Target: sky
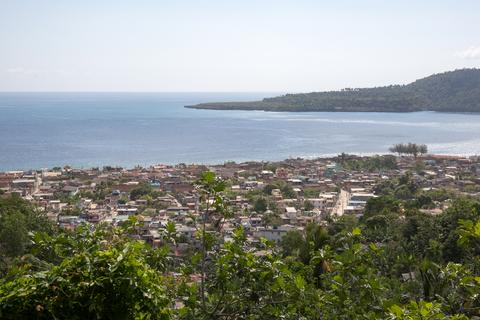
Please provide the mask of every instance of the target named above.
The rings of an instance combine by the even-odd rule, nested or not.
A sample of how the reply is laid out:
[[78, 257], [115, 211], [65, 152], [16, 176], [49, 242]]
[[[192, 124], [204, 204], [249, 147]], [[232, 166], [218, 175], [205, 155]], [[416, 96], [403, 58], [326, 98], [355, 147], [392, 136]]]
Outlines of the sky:
[[305, 92], [340, 89], [347, 87], [365, 87], [407, 83], [430, 74], [462, 68], [480, 67], [480, 0], [424, 0], [420, 1], [350, 0], [311, 1], [253, 0], [230, 1], [202, 0], [0, 0], [0, 91], [158, 91], [164, 92], [187, 91], [226, 92]]

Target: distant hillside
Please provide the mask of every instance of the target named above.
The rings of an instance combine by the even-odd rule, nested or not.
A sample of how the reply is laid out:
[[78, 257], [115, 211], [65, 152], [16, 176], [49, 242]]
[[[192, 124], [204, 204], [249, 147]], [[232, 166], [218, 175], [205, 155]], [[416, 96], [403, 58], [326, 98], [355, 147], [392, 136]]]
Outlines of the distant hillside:
[[463, 112], [480, 112], [480, 69], [462, 69], [433, 75], [416, 81], [407, 85], [397, 85], [373, 88], [345, 89], [340, 91], [316, 92], [301, 94], [292, 94], [271, 98], [266, 98], [261, 101], [243, 102], [218, 102], [206, 103], [185, 107], [200, 109], [229, 110], [293, 111], [304, 112], [311, 111], [356, 112], [403, 112], [426, 111]]

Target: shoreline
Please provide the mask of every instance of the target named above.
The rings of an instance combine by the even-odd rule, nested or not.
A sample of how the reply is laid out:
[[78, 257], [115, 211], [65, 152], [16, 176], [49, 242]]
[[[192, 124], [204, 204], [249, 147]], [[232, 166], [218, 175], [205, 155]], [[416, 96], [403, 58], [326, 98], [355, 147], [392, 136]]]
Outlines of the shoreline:
[[[189, 166], [196, 166], [213, 167], [224, 166], [228, 164], [234, 164], [236, 165], [258, 163], [267, 164], [276, 164], [291, 161], [309, 161], [334, 160], [339, 158], [342, 154], [341, 152], [336, 154], [332, 154], [291, 157], [278, 160], [260, 160], [256, 159], [242, 160], [228, 160], [216, 162], [164, 162], [148, 163], [133, 165], [108, 164], [96, 165], [84, 165], [86, 166], [66, 164], [54, 166], [49, 166], [33, 168], [0, 169], [0, 173], [26, 172], [43, 171], [50, 171], [56, 168], [63, 169], [67, 167], [73, 170], [87, 170], [109, 168], [132, 170], [139, 168], [145, 169], [160, 166], [173, 167], [182, 165]], [[434, 159], [466, 159], [480, 157], [480, 154], [448, 154], [432, 153], [416, 158], [425, 160]], [[355, 158], [367, 158], [376, 157], [393, 156], [396, 158], [412, 158], [412, 156], [401, 156], [391, 153], [343, 153], [347, 156]]]
[[453, 114], [476, 115], [480, 115], [480, 112], [464, 111], [448, 111], [426, 110], [402, 111], [383, 111], [373, 110], [369, 111], [361, 110], [363, 111], [341, 110], [271, 110], [259, 108], [217, 108], [203, 107], [195, 105], [187, 105], [183, 108], [197, 110], [222, 111], [259, 111], [271, 113], [375, 113], [408, 114], [428, 112], [443, 114]]

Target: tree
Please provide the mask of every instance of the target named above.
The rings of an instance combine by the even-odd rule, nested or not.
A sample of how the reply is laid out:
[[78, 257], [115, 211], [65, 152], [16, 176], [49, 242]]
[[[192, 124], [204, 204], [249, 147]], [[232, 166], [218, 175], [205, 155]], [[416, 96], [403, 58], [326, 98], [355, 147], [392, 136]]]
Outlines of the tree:
[[408, 154], [413, 155], [415, 159], [417, 158], [419, 154], [426, 154], [428, 151], [428, 147], [424, 144], [419, 144], [411, 143], [405, 144], [399, 143], [401, 144], [396, 144], [393, 146], [389, 148], [389, 151], [393, 153], [397, 153], [400, 155], [404, 154]]
[[[156, 272], [149, 261], [149, 256], [154, 254], [146, 244], [129, 238], [125, 233], [126, 229], [113, 229], [101, 225], [94, 231], [90, 231], [88, 227], [81, 227], [72, 234], [66, 233], [59, 237], [50, 237], [45, 234], [37, 236], [36, 250], [49, 251], [54, 250], [56, 255], [62, 258], [60, 263], [44, 271], [22, 274], [12, 281], [0, 284], [0, 318], [5, 319], [169, 319], [171, 314], [171, 301], [168, 295], [168, 279]], [[156, 254], [155, 259], [161, 261], [168, 258]], [[81, 234], [81, 242], [76, 238]]]
[[293, 187], [288, 184], [286, 184], [282, 187], [281, 191], [283, 196], [284, 197], [289, 199], [296, 198], [296, 194], [294, 190], [293, 191]]
[[416, 161], [413, 168], [414, 169], [416, 173], [420, 174], [425, 170], [425, 166], [426, 167], [424, 162], [422, 161]]
[[361, 222], [365, 224], [364, 236], [370, 241], [375, 242], [388, 242], [395, 238], [400, 219], [398, 218], [401, 211], [401, 203], [396, 198], [389, 196], [381, 196], [376, 198], [372, 198], [367, 201], [364, 215], [361, 218]]
[[394, 193], [396, 198], [401, 200], [405, 200], [410, 199], [414, 196], [410, 190], [407, 185], [400, 185], [395, 191]]
[[419, 144], [418, 152], [423, 155], [424, 154], [428, 153], [428, 149], [427, 145], [423, 144], [421, 144], [420, 146]]
[[267, 226], [276, 227], [280, 226], [283, 222], [281, 218], [279, 213], [275, 211], [270, 211], [272, 212], [265, 212], [263, 216], [262, 217], [262, 222], [264, 226]]
[[370, 198], [367, 202], [365, 209], [364, 218], [368, 218], [374, 215], [379, 214], [385, 214], [398, 213], [400, 209], [400, 202], [395, 198], [391, 196], [379, 196], [381, 197]]
[[274, 184], [268, 184], [263, 188], [263, 192], [267, 195], [271, 195], [273, 190], [276, 189], [278, 189], [278, 186]]
[[215, 173], [207, 171], [202, 173], [201, 178], [195, 182], [195, 187], [200, 197], [201, 209], [201, 217], [200, 234], [201, 246], [200, 269], [200, 278], [201, 282], [200, 289], [200, 294], [202, 310], [204, 313], [207, 312], [206, 297], [206, 271], [207, 253], [213, 244], [214, 238], [207, 234], [206, 223], [215, 219], [214, 224], [218, 226], [221, 222], [228, 214], [222, 193], [225, 189], [225, 185], [224, 181], [216, 177]]
[[399, 157], [400, 156], [405, 153], [406, 153], [406, 146], [403, 144], [395, 144], [395, 145], [389, 148], [389, 151], [393, 153], [398, 153]]
[[297, 231], [290, 231], [281, 239], [281, 245], [284, 255], [288, 256], [293, 255], [299, 258], [304, 264], [308, 264], [310, 261], [312, 252], [314, 252], [322, 248], [326, 244], [330, 238], [327, 231], [321, 226], [317, 224], [312, 223], [307, 225], [304, 233]]
[[300, 252], [300, 251], [305, 245], [305, 240], [303, 235], [300, 231], [296, 230], [292, 230], [294, 231], [288, 231], [282, 238], [280, 242], [280, 243], [283, 253], [284, 256], [299, 256]]
[[259, 198], [257, 198], [254, 203], [254, 211], [258, 213], [264, 213], [268, 208], [268, 204], [265, 198], [261, 197]]
[[305, 201], [304, 202], [304, 210], [306, 211], [310, 211], [314, 209], [314, 206], [312, 202], [307, 200]]
[[413, 143], [409, 143], [408, 146], [407, 151], [408, 149], [409, 153], [413, 155], [415, 159], [417, 158], [419, 154], [426, 154], [428, 150], [427, 146], [424, 144], [422, 144], [418, 145]]
[[22, 255], [25, 251], [25, 249], [28, 239], [28, 233], [27, 224], [24, 216], [18, 212], [14, 212], [7, 215], [1, 219], [0, 230], [0, 253], [10, 257], [14, 257]]
[[135, 200], [139, 199], [143, 196], [145, 196], [149, 194], [153, 191], [153, 189], [150, 184], [144, 183], [131, 190], [130, 194], [130, 198], [131, 200]]
[[54, 231], [54, 227], [47, 217], [28, 202], [17, 196], [12, 196], [5, 198], [0, 198], [0, 256], [4, 256], [15, 257], [24, 254], [28, 244], [28, 232], [43, 231], [52, 234]]
[[452, 203], [438, 218], [438, 227], [437, 231], [439, 235], [441, 235], [440, 241], [442, 242], [443, 252], [443, 257], [445, 261], [460, 262], [465, 258], [467, 253], [464, 247], [459, 244], [459, 238], [460, 240], [458, 229], [462, 220], [470, 220], [475, 221], [480, 218], [480, 203], [471, 199], [459, 198], [452, 202]]

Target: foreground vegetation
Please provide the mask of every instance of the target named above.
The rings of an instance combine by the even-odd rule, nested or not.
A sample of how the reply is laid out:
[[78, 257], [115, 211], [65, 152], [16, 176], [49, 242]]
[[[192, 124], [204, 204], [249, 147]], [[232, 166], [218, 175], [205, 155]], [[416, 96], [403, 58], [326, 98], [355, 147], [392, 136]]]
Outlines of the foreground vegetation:
[[236, 228], [228, 240], [222, 236], [222, 221], [232, 216], [224, 193], [226, 184], [207, 171], [196, 184], [196, 189], [201, 198], [201, 216], [197, 222], [199, 246], [187, 256], [176, 256], [177, 236], [174, 224], [169, 224], [163, 231], [163, 247], [153, 248], [136, 238], [140, 220], [133, 218], [119, 227], [101, 224], [93, 228], [86, 224], [74, 230], [57, 230], [36, 208], [17, 197], [0, 199], [0, 246], [2, 278], [0, 282], [0, 318], [6, 319], [473, 319], [480, 317], [480, 202], [476, 199], [454, 195], [448, 208], [438, 215], [429, 215], [422, 212], [436, 197], [416, 190], [408, 175], [379, 187], [377, 192], [380, 196], [369, 201], [363, 216], [359, 219], [349, 216], [330, 220], [326, 226], [310, 224], [303, 233], [296, 231], [288, 233], [278, 246], [268, 242], [250, 243], [241, 227]]
[[266, 98], [261, 101], [244, 102], [205, 103], [187, 107], [200, 109], [235, 110], [295, 111], [333, 111], [356, 112], [402, 112], [425, 111], [458, 112], [480, 112], [480, 69], [464, 69], [434, 75], [421, 79], [407, 85], [399, 85], [371, 88], [352, 89], [348, 88], [340, 91], [316, 92], [301, 94], [289, 94], [282, 96], [270, 98]]

